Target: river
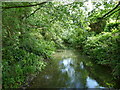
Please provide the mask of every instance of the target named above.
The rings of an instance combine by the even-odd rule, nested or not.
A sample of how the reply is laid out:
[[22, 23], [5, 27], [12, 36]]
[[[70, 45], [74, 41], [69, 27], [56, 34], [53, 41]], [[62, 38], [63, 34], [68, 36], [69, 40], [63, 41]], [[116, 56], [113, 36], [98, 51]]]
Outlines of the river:
[[59, 51], [53, 54], [53, 58], [54, 57], [46, 67], [44, 71], [37, 75], [36, 79], [35, 77], [34, 79], [30, 85], [29, 89], [30, 88], [112, 88], [114, 85], [115, 84], [112, 78], [111, 72], [109, 68], [104, 66], [98, 65], [94, 63], [86, 56], [82, 55], [79, 51], [73, 50], [59, 50]]

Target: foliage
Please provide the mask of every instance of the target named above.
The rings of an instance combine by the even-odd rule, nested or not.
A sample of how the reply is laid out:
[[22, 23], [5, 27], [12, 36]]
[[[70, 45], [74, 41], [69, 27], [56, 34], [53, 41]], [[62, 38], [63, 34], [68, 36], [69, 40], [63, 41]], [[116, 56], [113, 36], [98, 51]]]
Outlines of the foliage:
[[114, 67], [114, 71], [115, 73], [113, 74], [119, 75], [120, 73], [119, 74], [116, 73], [119, 72], [119, 70], [116, 70], [115, 67], [117, 67], [118, 66], [120, 62], [119, 59], [120, 59], [119, 55], [120, 49], [119, 45], [120, 41], [119, 42], [120, 36], [120, 32], [118, 30], [114, 30], [111, 32], [104, 32], [95, 36], [91, 37], [87, 37], [89, 38], [84, 42], [85, 44], [84, 48], [84, 52], [88, 55], [90, 55], [94, 60], [95, 58], [95, 62], [97, 62], [99, 64], [108, 65], [112, 67], [113, 69]]
[[27, 77], [31, 74], [33, 74], [44, 69], [45, 65], [46, 65], [44, 61], [43, 62], [43, 58], [35, 55], [36, 54], [26, 52], [25, 50], [17, 49], [19, 50], [15, 50], [12, 54], [12, 56], [10, 52], [12, 51], [7, 52], [8, 55], [10, 55], [10, 59], [9, 57], [4, 58], [3, 61], [3, 82], [4, 80], [3, 85], [3, 87], [8, 88], [16, 88], [23, 84], [24, 82], [25, 84], [26, 78]]
[[[15, 8], [13, 9], [7, 10], [3, 10], [3, 30], [2, 34], [3, 42], [3, 46], [2, 50], [3, 54], [2, 56], [3, 60], [2, 66], [3, 64], [3, 88], [16, 88], [20, 87], [24, 83], [26, 83], [27, 78], [31, 75], [37, 73], [42, 70], [46, 65], [46, 61], [45, 63], [44, 59], [49, 59], [51, 58], [50, 54], [51, 55], [55, 49], [55, 43], [52, 41], [46, 41], [41, 33], [42, 31], [38, 28], [34, 28], [30, 27], [29, 22], [31, 22], [23, 19], [23, 18], [30, 13], [32, 9], [30, 8]], [[18, 3], [14, 3], [10, 2], [12, 3], [3, 3], [3, 5], [7, 6], [21, 5], [26, 5], [29, 3], [21, 3], [23, 2]]]
[[[3, 60], [3, 87], [6, 88], [17, 88], [24, 83], [29, 75], [34, 74], [40, 71], [44, 68], [46, 64], [45, 59], [49, 60], [51, 59], [51, 55], [56, 49], [61, 48], [63, 49], [69, 46], [81, 49], [84, 53], [88, 55], [98, 64], [107, 65], [111, 67], [113, 71], [113, 75], [118, 77], [115, 78], [119, 78], [120, 74], [120, 59], [119, 55], [120, 51], [120, 42], [119, 19], [119, 8], [116, 10], [118, 11], [111, 15], [109, 15], [105, 18], [101, 20], [100, 17], [102, 17], [107, 12], [113, 8], [116, 4], [117, 3], [113, 1], [103, 2], [104, 1], [96, 2], [91, 2], [91, 4], [95, 7], [91, 9], [90, 11], [86, 0], [85, 3], [81, 2], [74, 2], [65, 4], [61, 4], [56, 2], [48, 2], [41, 6], [40, 5], [33, 7], [15, 8], [7, 9], [3, 9], [2, 14], [2, 28], [3, 26], [2, 32], [3, 46], [2, 50], [3, 54], [2, 56]], [[34, 2], [4, 2], [3, 1], [2, 6], [6, 7], [19, 6], [24, 6], [33, 4], [37, 4]]]
[[[82, 43], [84, 43], [83, 49], [84, 53], [85, 53], [91, 57], [97, 64], [107, 65], [112, 68], [112, 72], [115, 77], [119, 78], [120, 76], [120, 74], [119, 69], [120, 69], [119, 65], [120, 61], [119, 62], [120, 58], [119, 56], [120, 50], [119, 46], [120, 40], [119, 42], [120, 37], [119, 24], [119, 17], [118, 19], [119, 12], [116, 12], [116, 14], [113, 14], [105, 19], [103, 20], [107, 20], [106, 21], [106, 26], [101, 26], [99, 29], [99, 25], [95, 23], [94, 23], [94, 26], [92, 29], [95, 29], [99, 31], [100, 29], [101, 28], [103, 29], [99, 32], [100, 33], [95, 35], [89, 36], [88, 36], [86, 40]], [[107, 11], [114, 7], [115, 7], [114, 1], [112, 4], [109, 4], [105, 2], [104, 4], [103, 2], [104, 6], [104, 10], [103, 10], [100, 12], [98, 11], [102, 9], [98, 9], [94, 14], [93, 13], [89, 13], [92, 14], [88, 17], [90, 21], [93, 19], [93, 21], [95, 22], [94, 19], [93, 18], [96, 18], [97, 21], [97, 18], [101, 17], [101, 15], [102, 15]], [[97, 15], [98, 15], [97, 17], [92, 15], [96, 15], [95, 13], [99, 13]], [[96, 9], [92, 11], [92, 12], [96, 10]], [[104, 24], [105, 25], [104, 23], [101, 24]], [[99, 23], [100, 25], [100, 22]]]

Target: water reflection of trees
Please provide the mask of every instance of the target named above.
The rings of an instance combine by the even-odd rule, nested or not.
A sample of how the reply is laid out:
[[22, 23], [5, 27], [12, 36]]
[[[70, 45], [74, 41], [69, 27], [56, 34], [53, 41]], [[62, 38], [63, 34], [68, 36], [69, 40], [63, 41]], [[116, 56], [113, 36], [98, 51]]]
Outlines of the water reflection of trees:
[[115, 81], [114, 81], [112, 76], [110, 72], [110, 69], [109, 68], [104, 66], [104, 67], [100, 65], [98, 65], [94, 63], [93, 64], [91, 60], [91, 64], [90, 62], [88, 63], [85, 62], [84, 64], [85, 68], [89, 74], [90, 77], [94, 79], [98, 82], [100, 86], [107, 87], [114, 87], [115, 83]]
[[[90, 77], [91, 81], [93, 78], [93, 81], [96, 80], [95, 82], [99, 84], [98, 86], [94, 86], [99, 88], [100, 86], [105, 87], [116, 87], [120, 85], [118, 84], [117, 86], [116, 82], [118, 83], [120, 82], [115, 81], [112, 76], [111, 73], [110, 69], [107, 67], [98, 65], [94, 63], [88, 58], [85, 57], [87, 56], [82, 56], [78, 54], [72, 54], [67, 52], [67, 54], [63, 53], [61, 53], [57, 55], [60, 57], [56, 57], [54, 61], [53, 59], [51, 62], [43, 72], [39, 75], [38, 76], [34, 81], [35, 82], [40, 82], [35, 84], [34, 83], [33, 87], [40, 87], [51, 88], [62, 87], [79, 88], [88, 88], [90, 87], [86, 84], [91, 82], [87, 81], [87, 78]], [[68, 66], [69, 70], [62, 73], [62, 70], [65, 70], [66, 66], [67, 68]], [[64, 65], [62, 62], [65, 60], [68, 60], [68, 62], [65, 61], [66, 64]], [[64, 55], [64, 57], [63, 59], [62, 54]], [[66, 55], [68, 54], [69, 56]], [[69, 55], [71, 54], [72, 56]], [[67, 75], [70, 74], [72, 75]], [[63, 61], [61, 61], [62, 59]], [[58, 63], [59, 61], [60, 63]], [[77, 55], [79, 56], [76, 56]], [[71, 72], [73, 73], [70, 73]], [[39, 85], [36, 85], [37, 84]]]

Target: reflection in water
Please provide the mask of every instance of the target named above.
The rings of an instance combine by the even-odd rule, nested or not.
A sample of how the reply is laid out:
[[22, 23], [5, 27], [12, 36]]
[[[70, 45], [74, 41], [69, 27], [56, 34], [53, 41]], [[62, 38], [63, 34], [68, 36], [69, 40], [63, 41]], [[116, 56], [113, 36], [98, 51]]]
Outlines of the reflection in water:
[[[75, 67], [74, 66], [75, 62], [73, 61], [76, 61], [71, 58], [67, 58], [62, 60], [59, 62], [59, 64], [61, 67], [61, 69], [60, 69], [62, 73], [67, 73], [67, 74], [69, 78], [69, 82], [68, 80], [66, 84], [70, 84], [69, 87], [72, 87], [70, 86], [77, 88], [81, 88], [79, 87], [84, 88], [86, 87], [84, 86], [87, 86], [89, 88], [101, 88], [97, 82], [95, 82], [97, 81], [92, 79], [88, 76], [87, 75], [86, 84], [88, 85], [83, 85], [81, 82], [81, 80], [77, 80], [79, 79], [75, 76], [77, 76], [75, 72]], [[80, 62], [80, 69], [84, 69], [84, 67], [83, 62]], [[82, 79], [82, 77], [80, 73], [76, 73], [80, 75], [78, 76], [81, 76]]]
[[87, 87], [90, 88], [99, 88], [97, 87], [101, 88], [105, 88], [104, 87], [100, 87], [98, 83], [97, 84], [96, 80], [91, 79], [88, 75], [87, 80]]
[[67, 73], [69, 77], [75, 76], [74, 75], [75, 71], [73, 67], [72, 68], [73, 62], [74, 61], [70, 58], [66, 58], [68, 59], [64, 59], [64, 60], [59, 62], [59, 65], [62, 66], [63, 64], [63, 67], [61, 69], [62, 73], [68, 72]]
[[67, 73], [68, 77], [69, 77], [69, 81], [66, 82], [66, 84], [72, 84], [70, 85], [69, 85], [70, 87], [73, 83], [74, 85], [75, 79], [75, 70], [73, 66], [73, 64], [74, 64], [72, 59], [70, 58], [66, 58], [68, 59], [63, 59], [63, 60], [59, 62], [59, 64], [61, 67], [62, 74], [63, 73]]
[[[51, 61], [51, 62], [42, 73], [37, 76], [38, 77], [34, 79], [29, 88], [42, 88], [40, 87], [48, 88], [52, 87], [53, 88], [59, 87], [73, 88], [104, 88], [104, 86], [100, 86], [96, 79], [92, 79], [96, 77], [96, 76], [100, 77], [101, 79], [99, 80], [104, 81], [105, 78], [106, 78], [111, 79], [110, 78], [106, 76], [110, 75], [106, 73], [106, 74], [102, 72], [102, 75], [99, 71], [99, 75], [97, 75], [96, 70], [95, 68], [94, 70], [93, 64], [90, 63], [92, 62], [88, 62], [85, 58], [79, 55], [78, 55], [72, 51], [68, 50], [64, 50], [66, 51], [56, 53], [52, 56], [54, 56], [54, 60]], [[103, 71], [98, 67], [100, 66], [96, 66], [97, 70], [100, 70]], [[92, 75], [91, 72], [96, 73]], [[102, 78], [103, 78], [103, 80], [101, 80]], [[105, 80], [109, 81], [107, 79]]]
[[48, 79], [53, 78], [51, 76], [47, 75], [44, 76], [45, 79]]
[[84, 66], [82, 61], [80, 64], [80, 68], [83, 69], [84, 69]]

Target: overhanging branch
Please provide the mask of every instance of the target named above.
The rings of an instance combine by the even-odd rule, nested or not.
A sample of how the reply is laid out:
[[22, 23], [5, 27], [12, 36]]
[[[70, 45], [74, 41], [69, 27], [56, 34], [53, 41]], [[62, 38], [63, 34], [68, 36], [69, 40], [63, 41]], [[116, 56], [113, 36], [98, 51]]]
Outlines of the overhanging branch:
[[22, 6], [18, 6], [6, 7], [2, 7], [2, 9], [9, 9], [14, 8], [18, 8], [31, 7], [41, 5], [42, 5], [48, 2], [50, 0], [39, 3], [31, 5]]
[[120, 0], [119, 3], [115, 6], [117, 7], [115, 7], [107, 13], [100, 18], [104, 18], [105, 17], [117, 8], [118, 8], [120, 4]]
[[37, 8], [34, 12], [33, 10], [33, 13], [32, 13], [25, 18], [27, 18], [36, 13], [41, 7]]
[[119, 11], [120, 11], [120, 9], [119, 9], [117, 10], [116, 10], [107, 16], [106, 17], [106, 18], [110, 16]]

